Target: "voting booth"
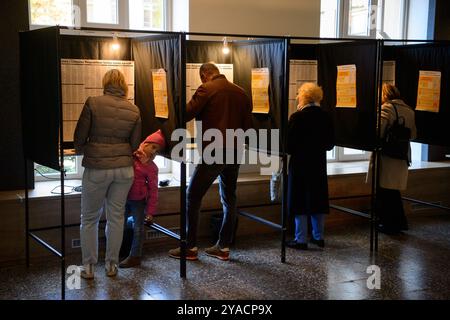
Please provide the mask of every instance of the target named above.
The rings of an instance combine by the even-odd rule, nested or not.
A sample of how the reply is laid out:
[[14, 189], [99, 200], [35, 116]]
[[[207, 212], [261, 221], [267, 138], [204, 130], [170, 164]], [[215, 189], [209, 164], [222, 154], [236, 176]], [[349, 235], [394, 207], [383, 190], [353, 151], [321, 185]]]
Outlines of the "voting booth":
[[[124, 75], [129, 89], [128, 100], [139, 107], [143, 122], [142, 139], [160, 128], [165, 136], [168, 147], [164, 155], [168, 156], [173, 145], [170, 140], [170, 135], [173, 130], [184, 127], [184, 98], [185, 94], [184, 81], [184, 51], [185, 35], [178, 33], [131, 32], [120, 30], [90, 29], [75, 30], [59, 27], [53, 27], [20, 33], [21, 55], [21, 85], [24, 149], [25, 159], [59, 171], [61, 188], [60, 225], [37, 229], [30, 226], [28, 190], [25, 190], [26, 236], [26, 254], [28, 266], [30, 257], [29, 239], [33, 239], [61, 259], [61, 282], [62, 298], [65, 298], [65, 229], [80, 224], [65, 224], [64, 155], [73, 154], [73, 136], [77, 121], [88, 96], [103, 95], [102, 80], [103, 76], [109, 69], [119, 69]], [[55, 248], [39, 237], [39, 231], [60, 229], [61, 235], [60, 249]], [[151, 227], [180, 241], [186, 234], [178, 235], [154, 223]], [[180, 225], [185, 226], [185, 206], [180, 205]], [[180, 198], [185, 200], [185, 188], [180, 188]], [[181, 184], [186, 184], [185, 176], [181, 176]]]

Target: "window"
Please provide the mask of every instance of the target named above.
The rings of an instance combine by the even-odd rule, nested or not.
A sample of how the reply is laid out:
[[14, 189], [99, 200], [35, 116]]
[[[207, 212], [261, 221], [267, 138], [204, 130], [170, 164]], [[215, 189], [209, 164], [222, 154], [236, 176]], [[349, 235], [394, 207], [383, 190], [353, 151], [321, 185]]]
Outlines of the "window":
[[[64, 156], [64, 164], [66, 172], [65, 179], [81, 179], [85, 168], [81, 166], [82, 160], [82, 156]], [[60, 172], [39, 164], [35, 164], [35, 181], [60, 180]], [[157, 156], [154, 161], [159, 169], [159, 173], [170, 173], [172, 169], [171, 162], [170, 160], [161, 156]]]
[[370, 4], [370, 0], [350, 0], [348, 9], [347, 14], [348, 21], [347, 28], [347, 34], [350, 36], [369, 36], [369, 26]]
[[91, 27], [104, 28], [131, 29], [142, 30], [168, 30], [169, 10], [171, 0], [29, 0], [30, 16], [30, 24], [32, 29], [37, 27], [54, 25]]
[[166, 10], [165, 5], [165, 1], [161, 0], [134, 0], [129, 2], [129, 13], [130, 29], [145, 30], [165, 30], [164, 19], [164, 13]]
[[348, 161], [365, 160], [369, 159], [371, 153], [363, 150], [351, 149], [352, 148], [339, 147], [337, 151], [338, 151], [338, 161]]
[[405, 30], [404, 26], [405, 16], [405, 0], [379, 0], [379, 18], [377, 22], [377, 27], [380, 37], [386, 39], [401, 39], [405, 38]]
[[87, 0], [86, 4], [87, 14], [87, 23], [112, 24], [118, 24], [118, 0]]
[[[80, 156], [64, 156], [64, 165], [66, 172], [66, 179], [81, 179], [83, 171], [83, 169], [81, 165], [82, 159]], [[60, 180], [60, 172], [39, 164], [35, 164], [35, 181]]]
[[[399, 39], [406, 38], [407, 33], [407, 20], [409, 4], [409, 0], [321, 0], [321, 6], [320, 37], [327, 37], [379, 38], [388, 39]], [[426, 23], [422, 28], [427, 28]]]
[[73, 11], [73, 4], [72, 0], [29, 0], [29, 5], [30, 25], [38, 25], [42, 26], [47, 25], [58, 25], [73, 26], [73, 19], [72, 15]]
[[321, 3], [320, 32], [320, 36], [324, 38], [334, 38], [338, 36], [338, 19], [339, 15], [338, 4], [338, 0], [322, 0]]
[[337, 148], [339, 147], [335, 147], [331, 150], [329, 152], [328, 150], [326, 155], [327, 157], [327, 161], [330, 162], [335, 161], [337, 160], [336, 153], [336, 148]]
[[331, 151], [327, 151], [327, 162], [351, 161], [358, 161], [367, 160], [371, 157], [370, 156], [371, 153], [366, 151], [336, 146]]
[[168, 159], [161, 156], [156, 156], [154, 161], [155, 163], [159, 169], [159, 173], [170, 173], [172, 170], [172, 164], [171, 160]]

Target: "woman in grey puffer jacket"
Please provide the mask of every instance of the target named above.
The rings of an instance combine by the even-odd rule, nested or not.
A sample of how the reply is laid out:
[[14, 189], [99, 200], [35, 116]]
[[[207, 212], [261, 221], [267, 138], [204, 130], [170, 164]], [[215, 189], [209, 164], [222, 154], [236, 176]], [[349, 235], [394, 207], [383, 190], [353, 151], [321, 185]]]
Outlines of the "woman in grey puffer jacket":
[[83, 268], [81, 274], [83, 278], [90, 279], [94, 278], [94, 266], [98, 259], [98, 224], [104, 207], [107, 221], [106, 228], [106, 241], [105, 268], [108, 276], [116, 276], [123, 231], [124, 207], [128, 193], [134, 179], [132, 153], [139, 145], [141, 137], [141, 121], [139, 109], [127, 100], [128, 87], [120, 70], [112, 69], [105, 74], [103, 80], [104, 95], [102, 96], [88, 98], [78, 121], [74, 136], [74, 144], [76, 152], [84, 155], [82, 164], [85, 168], [82, 181], [81, 220], [80, 236], [81, 241]]

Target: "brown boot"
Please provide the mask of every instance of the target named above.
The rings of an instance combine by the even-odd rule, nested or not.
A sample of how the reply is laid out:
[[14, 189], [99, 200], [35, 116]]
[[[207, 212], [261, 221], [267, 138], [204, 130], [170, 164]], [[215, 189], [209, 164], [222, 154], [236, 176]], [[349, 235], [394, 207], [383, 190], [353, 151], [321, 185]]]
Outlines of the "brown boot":
[[133, 267], [138, 266], [141, 264], [141, 258], [139, 257], [135, 257], [129, 256], [119, 264], [119, 268], [129, 268]]

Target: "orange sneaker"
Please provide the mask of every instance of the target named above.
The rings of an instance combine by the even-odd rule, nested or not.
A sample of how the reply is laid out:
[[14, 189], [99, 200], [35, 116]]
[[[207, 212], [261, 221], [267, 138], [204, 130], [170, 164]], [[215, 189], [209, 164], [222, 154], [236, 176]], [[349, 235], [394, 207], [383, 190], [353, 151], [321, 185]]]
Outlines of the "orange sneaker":
[[212, 246], [212, 247], [205, 249], [205, 253], [209, 256], [214, 257], [223, 261], [228, 261], [229, 259], [229, 255], [230, 251], [229, 248], [221, 248], [217, 245]]
[[[196, 247], [190, 249], [186, 249], [186, 259], [192, 261], [198, 260], [198, 248]], [[174, 249], [169, 250], [169, 256], [173, 258], [180, 259], [181, 257], [181, 248], [179, 247]]]

